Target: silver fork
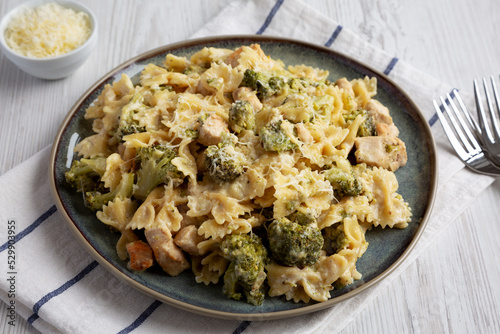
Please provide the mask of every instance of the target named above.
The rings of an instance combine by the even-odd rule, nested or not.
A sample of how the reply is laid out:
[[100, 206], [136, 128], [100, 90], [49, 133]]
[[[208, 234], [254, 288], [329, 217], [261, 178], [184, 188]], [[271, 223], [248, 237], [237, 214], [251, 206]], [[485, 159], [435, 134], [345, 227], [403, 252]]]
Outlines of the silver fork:
[[[500, 126], [495, 111], [494, 105], [488, 89], [487, 81], [483, 77], [482, 81], [486, 99], [486, 103], [488, 108], [489, 114], [487, 115], [482, 102], [481, 94], [480, 94], [477, 80], [474, 80], [474, 90], [475, 98], [478, 114], [478, 120], [479, 126], [476, 131], [480, 134], [481, 142], [484, 148], [491, 156], [493, 162], [500, 166]], [[490, 76], [491, 88], [495, 102], [498, 115], [500, 115], [500, 101], [495, 82], [494, 77]], [[489, 124], [491, 120], [491, 125]]]
[[[500, 176], [500, 167], [496, 166], [488, 157], [486, 152], [482, 148], [477, 139], [473, 133], [477, 127], [476, 121], [471, 116], [455, 88], [451, 94], [447, 94], [446, 99], [440, 96], [441, 106], [433, 99], [433, 103], [444, 130], [451, 144], [460, 158], [465, 164], [469, 168], [476, 172], [489, 175]], [[451, 96], [452, 94], [460, 106], [460, 110], [454, 102]], [[447, 117], [444, 116], [443, 110], [445, 111]], [[463, 116], [464, 114], [467, 124], [465, 121]], [[447, 118], [450, 120], [451, 124], [448, 122]]]

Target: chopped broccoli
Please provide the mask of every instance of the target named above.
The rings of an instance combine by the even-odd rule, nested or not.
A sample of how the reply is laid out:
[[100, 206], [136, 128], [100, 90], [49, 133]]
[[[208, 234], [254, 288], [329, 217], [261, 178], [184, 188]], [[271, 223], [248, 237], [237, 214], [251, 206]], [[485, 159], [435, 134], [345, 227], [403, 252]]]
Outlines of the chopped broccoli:
[[164, 90], [172, 92], [173, 90], [174, 92], [174, 87], [172, 85], [166, 84], [161, 84], [156, 87], [151, 87], [151, 88], [156, 90], [157, 91], [164, 91]]
[[146, 126], [140, 125], [139, 121], [134, 118], [135, 115], [146, 110], [148, 108], [144, 103], [144, 97], [140, 93], [136, 93], [132, 98], [127, 105], [124, 106], [120, 115], [117, 129], [114, 136], [120, 141], [122, 140], [123, 136], [146, 131]]
[[401, 146], [398, 144], [386, 144], [385, 147], [385, 149], [387, 153], [391, 153], [398, 152], [400, 149], [401, 151]]
[[128, 124], [124, 126], [119, 128], [119, 131], [117, 132], [117, 136], [119, 136], [119, 138], [123, 138], [123, 136], [124, 136], [137, 133], [146, 132], [146, 128], [144, 126], [140, 126], [136, 124]]
[[311, 86], [313, 83], [310, 79], [306, 78], [292, 78], [287, 81], [287, 85], [292, 92], [296, 92], [300, 93], [302, 91], [306, 88]]
[[197, 74], [201, 74], [207, 70], [207, 69], [208, 68], [197, 65], [189, 65], [184, 69], [182, 73], [186, 75]]
[[362, 192], [362, 188], [361, 184], [356, 177], [352, 169], [352, 167], [349, 173], [335, 166], [334, 166], [324, 171], [325, 177], [332, 185], [334, 192], [334, 196], [339, 200], [346, 196], [358, 196]]
[[329, 95], [324, 95], [314, 98], [313, 102], [314, 116], [318, 117], [329, 123], [334, 106], [334, 100], [333, 96]]
[[355, 118], [359, 115], [363, 116], [365, 118], [358, 129], [357, 135], [358, 137], [375, 136], [377, 135], [376, 128], [374, 123], [373, 118], [366, 110], [362, 109], [358, 109], [350, 113], [343, 115], [347, 125], [353, 122]]
[[288, 266], [296, 266], [301, 267], [313, 264], [318, 260], [324, 241], [319, 229], [310, 225], [301, 225], [286, 218], [281, 218], [273, 221], [269, 226], [268, 231], [269, 246], [271, 253], [273, 259], [282, 264]]
[[104, 193], [96, 190], [92, 191], [85, 192], [85, 202], [86, 206], [95, 211], [101, 210], [104, 205], [116, 198], [125, 199], [123, 198], [131, 197], [133, 190], [134, 177], [134, 173], [126, 173], [122, 175], [122, 179], [117, 187], [112, 191]]
[[270, 151], [275, 151], [280, 153], [289, 150], [296, 149], [297, 145], [291, 141], [291, 140], [281, 127], [281, 121], [276, 121], [278, 122], [273, 122], [265, 126], [260, 130], [259, 134], [260, 140], [265, 150]]
[[266, 72], [256, 71], [251, 69], [247, 69], [244, 73], [244, 76], [240, 86], [248, 87], [256, 91], [259, 98], [262, 99], [269, 97], [282, 91], [285, 87], [286, 82], [284, 78], [277, 75], [271, 72]]
[[68, 183], [79, 192], [96, 191], [104, 191], [104, 184], [100, 180], [106, 169], [106, 158], [102, 157], [98, 157], [96, 158], [82, 159], [73, 161], [70, 169], [65, 174], [65, 178]]
[[137, 179], [136, 184], [134, 187], [134, 195], [137, 199], [144, 200], [151, 191], [161, 183], [167, 183], [173, 179], [179, 179], [183, 178], [183, 175], [172, 162], [176, 155], [175, 151], [163, 145], [152, 145], [154, 146], [143, 147], [138, 149], [137, 154], [140, 164], [140, 166], [137, 172]]
[[241, 299], [242, 293], [246, 296], [247, 302], [256, 305], [262, 305], [265, 295], [265, 287], [264, 283], [266, 276], [264, 269], [267, 259], [267, 251], [258, 236], [254, 234], [234, 234], [225, 238], [220, 247], [224, 257], [230, 261], [228, 268], [225, 273], [223, 291], [228, 297], [237, 300]]
[[249, 102], [240, 100], [233, 103], [229, 111], [229, 123], [230, 127], [234, 132], [239, 133], [245, 130], [254, 130], [255, 126], [255, 118], [254, 111], [252, 106]]
[[341, 250], [348, 246], [349, 242], [343, 230], [340, 228], [342, 224], [338, 224], [336, 225], [330, 226], [323, 229], [322, 232], [324, 240], [324, 244], [323, 248], [326, 252], [328, 256], [337, 253]]
[[228, 140], [224, 140], [217, 145], [212, 145], [206, 148], [204, 155], [204, 163], [209, 175], [217, 181], [231, 181], [235, 179], [243, 173], [242, 157], [242, 153], [236, 151], [234, 145]]
[[309, 225], [316, 222], [316, 220], [311, 213], [304, 212], [300, 210], [297, 210], [291, 214], [286, 217], [287, 218], [291, 221], [297, 223], [301, 225]]

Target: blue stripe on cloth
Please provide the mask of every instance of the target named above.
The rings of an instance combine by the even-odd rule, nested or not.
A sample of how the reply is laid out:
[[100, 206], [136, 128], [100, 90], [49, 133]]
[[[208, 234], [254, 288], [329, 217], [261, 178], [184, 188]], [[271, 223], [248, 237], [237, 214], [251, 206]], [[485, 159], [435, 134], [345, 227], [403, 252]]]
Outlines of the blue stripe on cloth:
[[[51, 207], [38, 218], [35, 220], [36, 221], [27, 227], [27, 228], [20, 232], [16, 234], [15, 239], [15, 243], [19, 241], [34, 230], [37, 227], [46, 220], [55, 212], [57, 211], [57, 209], [55, 205]], [[0, 252], [1, 252], [8, 248], [9, 243], [7, 242], [1, 246], [0, 247]]]
[[129, 333], [134, 330], [138, 327], [156, 310], [162, 303], [159, 301], [154, 301], [144, 312], [140, 314], [138, 318], [131, 324], [119, 332], [117, 333], [120, 334], [125, 334]]
[[284, 0], [277, 0], [275, 4], [268, 15], [265, 21], [256, 34], [259, 35], [261, 35], [267, 28], [271, 22], [274, 17], [281, 6], [283, 4]]
[[249, 321], [242, 321], [239, 326], [233, 331], [233, 334], [240, 334], [247, 329], [247, 327], [252, 323]]
[[330, 37], [324, 45], [324, 46], [329, 47], [332, 45], [340, 33], [343, 28], [341, 25], [338, 25]]
[[394, 68], [399, 59], [396, 57], [394, 57], [386, 68], [383, 73], [386, 75], [389, 75], [390, 73]]
[[89, 273], [99, 264], [95, 261], [93, 261], [79, 273], [74, 277], [55, 290], [47, 294], [43, 297], [34, 305], [33, 310], [34, 314], [27, 319], [28, 323], [32, 324], [35, 320], [39, 318], [38, 313], [41, 307], [51, 299], [61, 294], [68, 289], [85, 277]]
[[436, 113], [435, 112], [428, 122], [429, 126], [431, 126], [431, 127], [437, 122], [438, 118], [438, 114]]

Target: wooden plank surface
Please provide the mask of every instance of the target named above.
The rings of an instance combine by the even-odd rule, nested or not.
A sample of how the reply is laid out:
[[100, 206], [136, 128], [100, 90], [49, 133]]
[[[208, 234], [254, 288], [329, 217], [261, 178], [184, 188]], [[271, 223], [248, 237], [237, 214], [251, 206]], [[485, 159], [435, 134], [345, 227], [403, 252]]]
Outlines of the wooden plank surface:
[[[500, 285], [496, 282], [500, 276], [500, 265], [496, 255], [500, 253], [500, 182], [496, 181], [408, 269], [376, 298], [344, 329], [342, 333], [500, 333]], [[99, 78], [114, 67], [133, 56], [156, 47], [188, 38], [232, 1], [228, 0], [205, 1], [199, 0], [169, 1], [167, 6], [165, 1], [81, 0], [98, 15], [102, 49], [94, 52], [86, 65], [78, 73], [78, 80], [69, 79], [51, 82], [34, 79], [14, 68], [4, 56], [0, 54], [0, 144], [0, 176], [51, 143], [63, 118], [74, 102]], [[306, 2], [345, 27], [354, 31], [371, 43], [441, 81], [451, 84], [463, 91], [472, 93], [472, 79], [500, 73], [500, 3], [496, 0], [429, 0], [409, 1], [391, 0], [369, 1], [337, 0], [312, 0]], [[6, 324], [6, 307], [4, 303], [0, 307], [0, 333], [38, 333], [35, 329], [18, 317], [15, 328]], [[17, 4], [18, 0], [1, 0], [0, 7], [1, 16]], [[150, 20], [154, 15], [161, 15], [162, 20]]]

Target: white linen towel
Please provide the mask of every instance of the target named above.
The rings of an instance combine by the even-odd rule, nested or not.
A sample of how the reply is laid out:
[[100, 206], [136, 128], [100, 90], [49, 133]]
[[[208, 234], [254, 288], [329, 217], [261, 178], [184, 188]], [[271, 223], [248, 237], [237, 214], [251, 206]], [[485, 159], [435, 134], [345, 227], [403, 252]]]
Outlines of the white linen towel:
[[[348, 55], [386, 74], [402, 87], [420, 108], [431, 126], [438, 152], [439, 168], [439, 186], [433, 213], [423, 236], [408, 259], [395, 271], [375, 287], [329, 309], [291, 319], [256, 322], [217, 319], [196, 315], [159, 302], [132, 289], [109, 273], [86, 253], [72, 234], [55, 206], [50, 194], [48, 175], [50, 147], [46, 148], [25, 162], [0, 177], [0, 194], [2, 230], [0, 245], [1, 266], [7, 265], [9, 247], [7, 226], [15, 225], [16, 233], [16, 295], [16, 312], [43, 333], [129, 333], [213, 333], [317, 333], [323, 331], [333, 333], [340, 331], [376, 296], [383, 286], [387, 286], [443, 232], [475, 197], [493, 182], [493, 178], [474, 174], [464, 167], [451, 149], [437, 120], [432, 104], [432, 98], [451, 91], [451, 87], [444, 85], [393, 56], [373, 47], [355, 34], [298, 0], [240, 0], [232, 3], [192, 37], [239, 34], [259, 34], [287, 37], [323, 45]], [[0, 279], [1, 298], [8, 303], [12, 300], [8, 295], [10, 285], [7, 277]], [[8, 268], [3, 268], [2, 273], [9, 273]]]

